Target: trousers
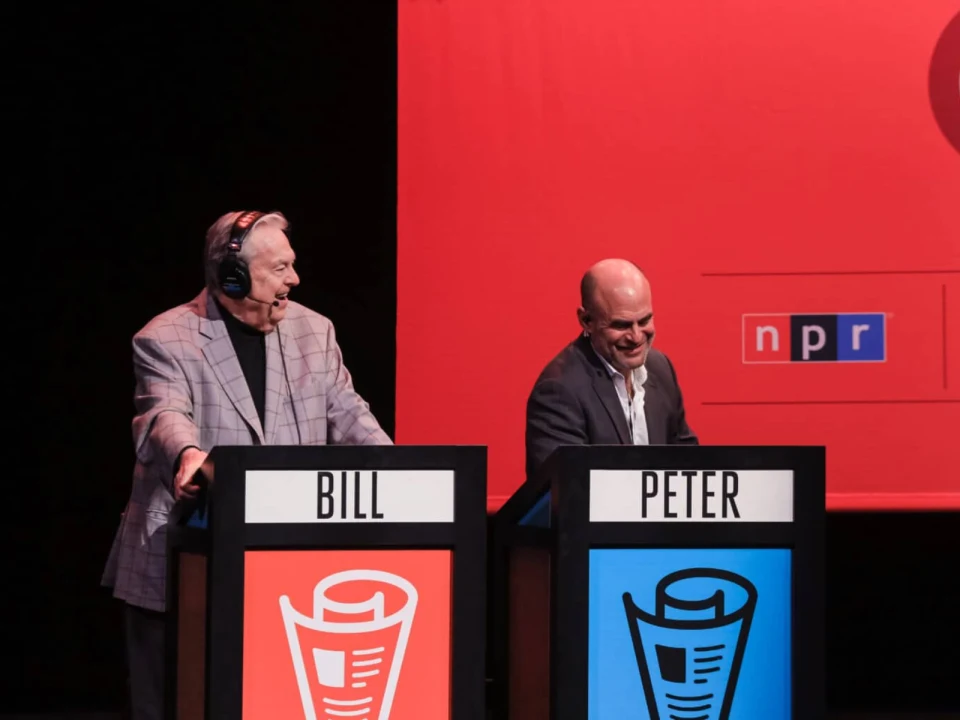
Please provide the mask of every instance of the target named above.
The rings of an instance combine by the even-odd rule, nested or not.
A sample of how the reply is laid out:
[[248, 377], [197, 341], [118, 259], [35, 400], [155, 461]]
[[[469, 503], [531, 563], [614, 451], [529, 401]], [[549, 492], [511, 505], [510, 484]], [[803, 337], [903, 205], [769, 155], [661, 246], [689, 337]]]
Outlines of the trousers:
[[163, 705], [165, 684], [164, 664], [165, 628], [165, 614], [125, 603], [124, 622], [129, 694], [128, 705], [131, 720], [163, 720], [165, 714]]

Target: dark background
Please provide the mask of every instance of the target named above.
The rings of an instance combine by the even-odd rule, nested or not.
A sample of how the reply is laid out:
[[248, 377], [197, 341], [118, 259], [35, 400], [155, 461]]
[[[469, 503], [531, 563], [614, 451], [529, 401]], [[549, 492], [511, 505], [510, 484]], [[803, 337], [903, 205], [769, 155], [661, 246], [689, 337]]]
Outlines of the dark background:
[[[206, 228], [222, 213], [238, 209], [282, 210], [289, 218], [302, 284], [294, 298], [331, 318], [356, 385], [392, 437], [394, 428], [396, 289], [396, 2], [324, 0], [300, 6], [234, 5], [221, 11], [157, 3], [105, 9], [10, 6], [3, 10], [5, 136], [6, 358], [12, 397], [8, 403], [2, 574], [0, 712], [117, 709], [122, 705], [124, 676], [120, 614], [98, 579], [130, 487], [132, 392], [130, 337], [153, 316], [192, 297], [202, 288], [201, 249]], [[957, 514], [832, 514], [828, 523], [828, 692], [833, 709], [960, 709], [960, 518]]]
[[8, 222], [7, 292], [18, 299], [2, 354], [17, 368], [7, 423], [14, 427], [5, 484], [2, 655], [8, 670], [0, 674], [0, 711], [120, 707], [124, 680], [120, 616], [99, 578], [132, 482], [132, 335], [157, 313], [193, 298], [203, 287], [202, 252], [205, 230], [224, 212], [245, 208], [278, 209], [287, 214], [302, 283], [293, 298], [331, 318], [356, 386], [392, 437], [394, 426], [396, 287], [396, 5], [391, 3], [321, 1], [288, 8], [233, 4], [219, 12], [159, 2], [95, 9], [86, 3], [56, 10], [46, 3], [4, 10], [3, 33], [8, 44], [6, 114], [18, 128], [6, 134]]

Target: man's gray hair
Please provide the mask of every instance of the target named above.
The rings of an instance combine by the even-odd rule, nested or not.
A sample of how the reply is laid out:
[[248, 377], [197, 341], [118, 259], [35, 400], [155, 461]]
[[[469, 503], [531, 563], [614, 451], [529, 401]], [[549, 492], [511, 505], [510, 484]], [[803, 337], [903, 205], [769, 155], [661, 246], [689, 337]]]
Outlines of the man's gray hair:
[[[204, 264], [205, 280], [208, 290], [215, 291], [219, 289], [218, 269], [221, 262], [228, 254], [227, 246], [230, 239], [231, 231], [238, 218], [247, 211], [237, 211], [224, 214], [213, 223], [207, 231], [204, 255]], [[257, 220], [247, 232], [245, 241], [242, 245], [238, 256], [248, 264], [256, 249], [249, 241], [255, 229], [262, 224], [274, 224], [282, 230], [288, 229], [288, 221], [282, 213], [276, 211], [265, 214]]]

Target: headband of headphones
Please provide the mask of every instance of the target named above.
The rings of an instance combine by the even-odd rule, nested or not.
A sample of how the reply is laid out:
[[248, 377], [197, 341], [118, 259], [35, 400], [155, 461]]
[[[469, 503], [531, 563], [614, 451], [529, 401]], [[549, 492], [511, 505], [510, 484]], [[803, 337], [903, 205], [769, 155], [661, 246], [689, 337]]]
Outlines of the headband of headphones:
[[227, 246], [228, 253], [235, 255], [239, 253], [243, 242], [253, 225], [266, 214], [258, 211], [248, 211], [241, 214], [233, 224]]

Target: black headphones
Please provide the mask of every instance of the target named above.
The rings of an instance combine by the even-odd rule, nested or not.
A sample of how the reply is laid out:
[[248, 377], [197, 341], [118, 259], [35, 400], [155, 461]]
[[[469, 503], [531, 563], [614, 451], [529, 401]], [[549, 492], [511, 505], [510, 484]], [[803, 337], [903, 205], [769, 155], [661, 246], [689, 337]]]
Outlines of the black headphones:
[[226, 254], [219, 264], [218, 273], [219, 286], [226, 297], [239, 300], [247, 297], [251, 289], [251, 281], [247, 265], [239, 256], [243, 242], [253, 226], [265, 213], [257, 211], [242, 212], [232, 226], [229, 239], [226, 248]]
[[[247, 264], [238, 256], [243, 243], [253, 225], [266, 214], [258, 211], [242, 212], [233, 224], [226, 248], [226, 254], [219, 264], [218, 271], [218, 279], [219, 285], [225, 296], [238, 300], [247, 297], [251, 290], [251, 282]], [[290, 396], [298, 442], [298, 444], [303, 444], [292, 388], [286, 366], [282, 342], [282, 333], [277, 334], [284, 375]]]

